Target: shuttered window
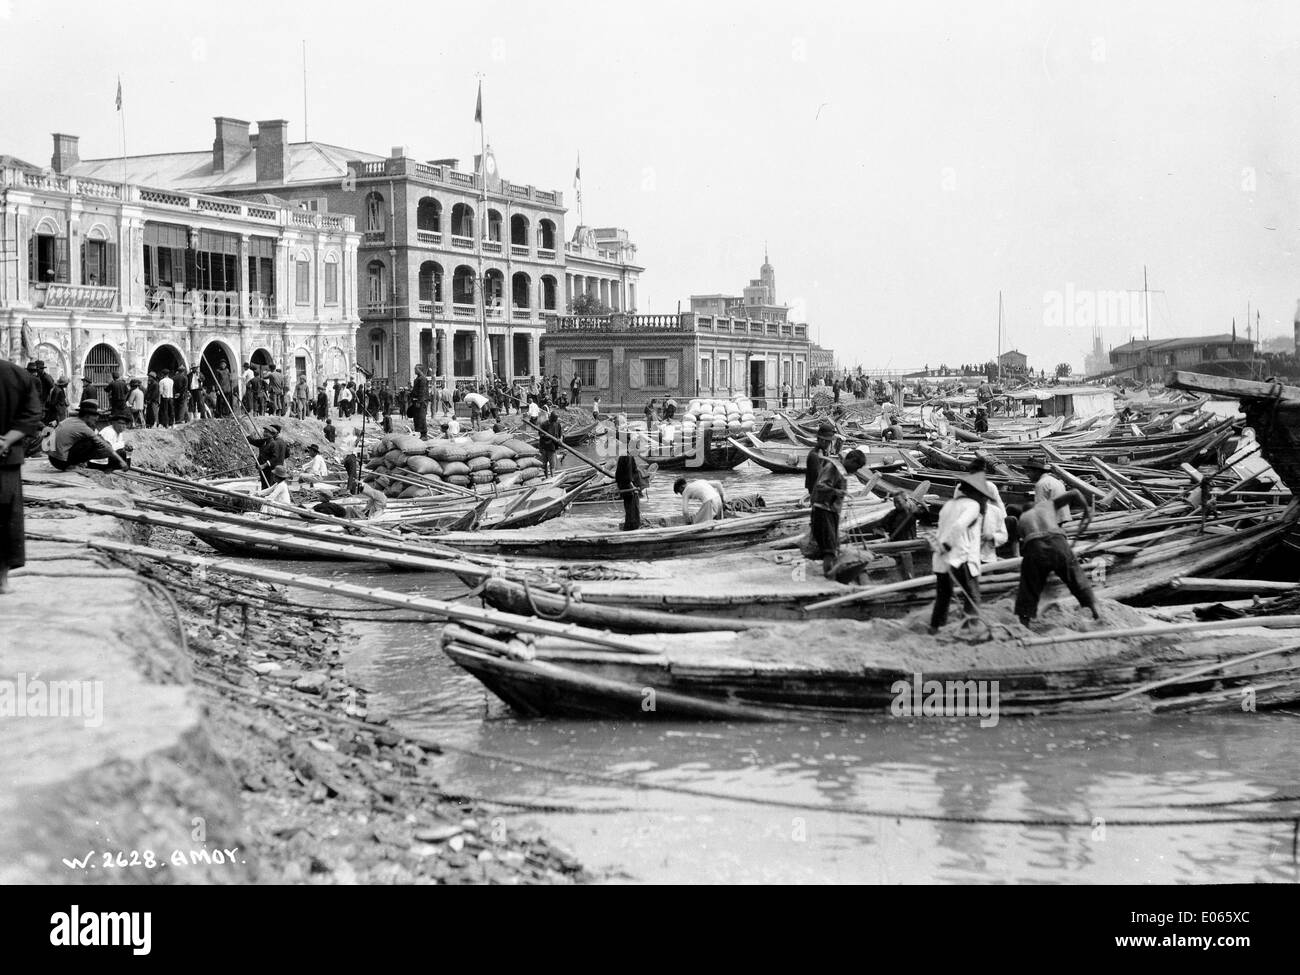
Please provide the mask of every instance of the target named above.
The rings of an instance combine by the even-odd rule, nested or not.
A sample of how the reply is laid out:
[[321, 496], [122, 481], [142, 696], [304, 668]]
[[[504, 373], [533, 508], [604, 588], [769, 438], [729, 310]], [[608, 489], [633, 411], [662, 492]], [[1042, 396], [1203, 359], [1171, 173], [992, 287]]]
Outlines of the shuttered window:
[[37, 283], [70, 283], [67, 239], [49, 234], [36, 234], [29, 241], [29, 279]]
[[324, 293], [324, 300], [326, 304], [339, 304], [339, 265], [335, 262], [328, 262], [325, 266]]
[[661, 388], [666, 385], [667, 359], [643, 359], [644, 383], [647, 388]]
[[597, 359], [575, 359], [571, 360], [573, 373], [579, 380], [583, 387], [595, 387], [597, 383], [596, 367]]
[[298, 260], [295, 264], [295, 299], [297, 304], [302, 305], [310, 304], [310, 263]]
[[83, 284], [100, 286], [113, 287], [117, 285], [117, 246], [107, 241], [94, 239], [83, 241], [81, 259], [81, 279]]

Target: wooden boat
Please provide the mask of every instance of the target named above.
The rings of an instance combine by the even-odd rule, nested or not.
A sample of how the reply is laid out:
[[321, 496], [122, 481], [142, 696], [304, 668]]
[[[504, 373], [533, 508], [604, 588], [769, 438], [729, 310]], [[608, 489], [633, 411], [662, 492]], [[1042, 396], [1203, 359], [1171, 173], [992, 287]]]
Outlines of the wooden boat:
[[547, 485], [536, 488], [530, 488], [513, 495], [503, 495], [490, 500], [479, 516], [475, 525], [475, 529], [496, 531], [529, 527], [541, 524], [559, 516], [586, 490], [589, 478], [583, 478], [578, 484], [567, 487], [556, 485]]
[[660, 444], [650, 443], [646, 451], [638, 455], [646, 461], [657, 464], [659, 469], [667, 471], [690, 470], [708, 471], [713, 470], [731, 470], [748, 460], [744, 453], [729, 443], [723, 434], [721, 442], [713, 436], [713, 430], [706, 430], [703, 435], [704, 443], [702, 453], [695, 447], [685, 450], [678, 443]]
[[[744, 454], [752, 462], [774, 473], [789, 474], [806, 474], [808, 450], [800, 446], [779, 446], [767, 443], [750, 434], [747, 438], [748, 444], [735, 438], [729, 438], [729, 443]], [[904, 462], [901, 451], [893, 448], [858, 448], [867, 456], [867, 466], [876, 469], [892, 466], [901, 466]]]
[[642, 529], [625, 532], [614, 530], [564, 530], [549, 528], [543, 531], [486, 531], [451, 533], [439, 537], [439, 542], [467, 552], [506, 554], [565, 560], [647, 559], [670, 555], [697, 554], [746, 546], [774, 534], [788, 521], [807, 518], [806, 511], [769, 511], [706, 523]]
[[[1295, 642], [1297, 617], [1276, 617], [1276, 630], [1233, 628], [1231, 640], [1203, 638], [1229, 622], [1146, 627], [1091, 634], [1064, 629], [1050, 637], [943, 645], [919, 633], [916, 623], [897, 621], [790, 623], [740, 631], [643, 635], [631, 646], [598, 646], [598, 635], [585, 640], [546, 636], [523, 644], [509, 627], [454, 624], [442, 631], [443, 652], [517, 712], [530, 717], [605, 718], [624, 720], [843, 720], [853, 716], [885, 718], [937, 714], [923, 703], [936, 692], [952, 720], [983, 720], [983, 727], [1009, 716], [1080, 713], [1227, 710], [1239, 708], [1243, 691], [1251, 689], [1257, 707], [1274, 708], [1300, 701], [1300, 643]], [[1169, 632], [1195, 631], [1184, 643], [1171, 643]], [[1041, 645], [1061, 641], [1046, 663]]]

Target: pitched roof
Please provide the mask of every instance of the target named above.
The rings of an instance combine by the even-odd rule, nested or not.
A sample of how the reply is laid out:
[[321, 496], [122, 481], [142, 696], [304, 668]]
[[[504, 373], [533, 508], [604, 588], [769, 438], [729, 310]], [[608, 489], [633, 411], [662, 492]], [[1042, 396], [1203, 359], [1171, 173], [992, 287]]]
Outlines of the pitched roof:
[[[280, 185], [271, 183], [257, 184], [255, 150], [247, 152], [222, 172], [214, 173], [211, 150], [168, 153], [99, 159], [82, 160], [67, 171], [69, 175], [121, 182], [125, 165], [126, 181], [134, 184], [193, 192], [222, 189]], [[316, 142], [289, 144], [288, 183], [300, 183], [343, 178], [347, 173], [346, 162], [350, 160], [381, 161], [382, 156]]]
[[1234, 344], [1253, 346], [1253, 341], [1243, 337], [1235, 337], [1229, 333], [1216, 334], [1218, 335], [1182, 337], [1160, 340], [1133, 340], [1120, 346], [1114, 347], [1110, 352], [1140, 352], [1150, 350], [1169, 350], [1206, 345], [1227, 345]]

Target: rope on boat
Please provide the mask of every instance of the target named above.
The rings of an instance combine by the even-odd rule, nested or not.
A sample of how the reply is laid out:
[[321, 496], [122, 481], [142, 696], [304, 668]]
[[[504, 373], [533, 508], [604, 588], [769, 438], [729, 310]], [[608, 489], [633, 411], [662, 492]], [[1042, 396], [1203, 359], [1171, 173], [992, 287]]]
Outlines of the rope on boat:
[[573, 602], [578, 601], [574, 598], [572, 587], [568, 585], [561, 585], [561, 591], [564, 597], [564, 604], [556, 614], [546, 613], [539, 607], [533, 597], [527, 575], [522, 580], [525, 598], [532, 612], [536, 616], [554, 621], [559, 621], [567, 618]]

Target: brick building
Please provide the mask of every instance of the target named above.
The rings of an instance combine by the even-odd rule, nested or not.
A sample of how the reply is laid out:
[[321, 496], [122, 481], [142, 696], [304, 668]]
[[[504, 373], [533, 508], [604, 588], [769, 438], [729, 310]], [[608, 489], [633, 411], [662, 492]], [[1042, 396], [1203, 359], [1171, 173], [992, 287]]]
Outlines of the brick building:
[[72, 396], [83, 395], [80, 379], [87, 376], [92, 396], [106, 384], [114, 367], [128, 375], [187, 368], [203, 359], [213, 369], [223, 359], [235, 371], [245, 361], [281, 366], [292, 379], [305, 374], [310, 383], [351, 376], [357, 314], [355, 290], [358, 237], [350, 217], [306, 212], [270, 201], [239, 201], [123, 181], [120, 159], [115, 172], [79, 161], [76, 137], [56, 134], [51, 173], [5, 156], [0, 167], [0, 214], [4, 229], [0, 267], [0, 346], [12, 360], [42, 359], [51, 375], [73, 379]]
[[543, 344], [547, 375], [558, 374], [565, 387], [576, 373], [581, 380], [585, 397], [599, 396], [603, 407], [638, 408], [650, 399], [747, 396], [759, 400], [779, 398], [781, 383], [789, 382], [796, 397], [802, 395], [808, 379], [808, 345], [806, 325], [703, 315], [691, 312], [665, 315], [557, 316], [549, 320]]

